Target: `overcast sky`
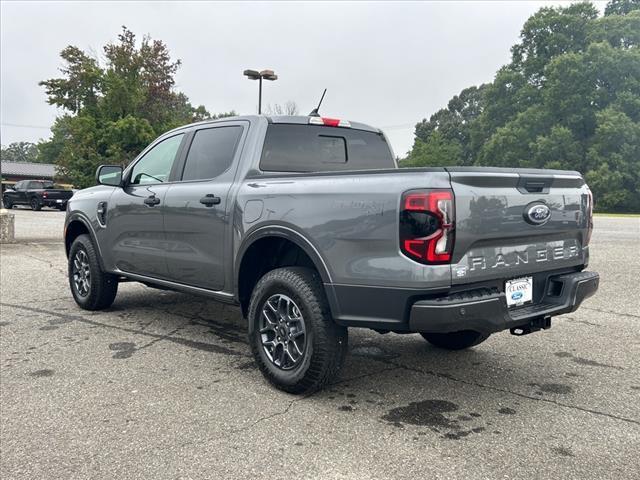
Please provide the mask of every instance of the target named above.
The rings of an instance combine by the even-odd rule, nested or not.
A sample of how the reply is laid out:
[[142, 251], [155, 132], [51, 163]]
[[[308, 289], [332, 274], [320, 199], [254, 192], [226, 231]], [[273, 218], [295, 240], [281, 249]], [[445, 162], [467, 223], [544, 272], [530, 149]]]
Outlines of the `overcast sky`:
[[[328, 90], [321, 111], [322, 115], [361, 121], [385, 129], [396, 153], [403, 156], [413, 143], [413, 124], [445, 105], [451, 96], [468, 86], [491, 81], [497, 69], [509, 61], [510, 47], [516, 42], [524, 21], [541, 6], [568, 3], [555, 1], [379, 2], [157, 2], [1, 2], [1, 144], [22, 140], [33, 141], [50, 136], [47, 128], [60, 112], [46, 104], [44, 91], [37, 82], [58, 76], [61, 64], [59, 52], [70, 43], [101, 57], [103, 44], [115, 40], [123, 24], [141, 37], [144, 33], [166, 42], [174, 58], [182, 59], [183, 64], [177, 75], [177, 88], [188, 96], [194, 105], [203, 104], [211, 112], [235, 110], [244, 115], [257, 112], [257, 84], [242, 77], [242, 70], [272, 68], [280, 79], [264, 84], [264, 103], [295, 101], [304, 115], [315, 106], [325, 86]], [[595, 2], [602, 11], [605, 2]]]

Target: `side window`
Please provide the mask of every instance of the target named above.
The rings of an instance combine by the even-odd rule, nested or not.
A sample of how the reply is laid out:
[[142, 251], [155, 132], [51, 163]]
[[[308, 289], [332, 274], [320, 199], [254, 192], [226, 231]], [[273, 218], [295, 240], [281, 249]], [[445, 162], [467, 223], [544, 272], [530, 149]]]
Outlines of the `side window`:
[[143, 158], [138, 161], [133, 168], [130, 183], [143, 185], [147, 184], [162, 183], [168, 181], [172, 166], [184, 135], [185, 134], [178, 134], [159, 143], [146, 153]]
[[43, 182], [32, 181], [28, 183], [27, 189], [32, 190], [41, 189], [43, 188], [42, 183]]
[[227, 170], [231, 165], [242, 131], [242, 126], [227, 126], [198, 130], [195, 134], [188, 153], [183, 173], [182, 180], [199, 180], [215, 178]]
[[25, 182], [21, 181], [19, 182], [18, 182], [14, 185], [14, 189], [15, 191], [22, 190]]

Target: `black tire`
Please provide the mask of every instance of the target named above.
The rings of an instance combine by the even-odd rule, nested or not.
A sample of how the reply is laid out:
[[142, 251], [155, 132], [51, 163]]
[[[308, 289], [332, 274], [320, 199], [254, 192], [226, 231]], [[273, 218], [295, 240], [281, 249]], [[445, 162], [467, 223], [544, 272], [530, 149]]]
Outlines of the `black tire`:
[[39, 201], [36, 197], [33, 197], [30, 201], [30, 205], [32, 210], [35, 211], [40, 211], [42, 207]]
[[66, 209], [66, 205], [57, 205], [57, 209], [61, 211], [65, 211]]
[[5, 209], [11, 210], [13, 207], [13, 205], [11, 201], [7, 199], [3, 199], [3, 205]]
[[448, 333], [421, 333], [422, 337], [431, 344], [439, 348], [449, 350], [461, 350], [473, 347], [485, 341], [490, 335], [470, 330], [461, 331]]
[[[280, 390], [296, 394], [315, 391], [321, 388], [333, 379], [342, 367], [348, 347], [348, 333], [346, 328], [338, 325], [332, 319], [322, 284], [317, 272], [311, 269], [299, 267], [286, 267], [270, 271], [259, 280], [252, 293], [248, 314], [249, 328], [249, 342], [255, 360], [260, 370], [267, 380]], [[268, 356], [275, 352], [277, 347], [273, 346], [273, 352], [268, 354], [262, 341], [268, 341], [268, 335], [277, 335], [273, 329], [263, 334], [260, 330], [264, 309], [268, 308], [268, 302], [279, 296], [290, 300], [298, 316], [298, 323], [301, 318], [304, 341], [302, 351], [297, 360], [289, 369], [282, 368]], [[282, 354], [283, 359], [292, 362], [293, 358], [289, 359]], [[290, 340], [292, 330], [287, 327]], [[289, 339], [287, 350], [292, 346]], [[276, 310], [272, 311], [277, 318]]]
[[[110, 307], [117, 295], [118, 283], [117, 276], [104, 272], [101, 268], [96, 250], [89, 235], [84, 234], [77, 237], [73, 242], [69, 251], [68, 270], [69, 283], [74, 299], [79, 306], [86, 310], [101, 310]], [[74, 262], [84, 263], [85, 258], [87, 267], [81, 270], [88, 271], [88, 278], [83, 277], [82, 287], [77, 282], [81, 277], [78, 265]], [[74, 275], [78, 273], [78, 278]], [[87, 287], [85, 292], [84, 287]]]

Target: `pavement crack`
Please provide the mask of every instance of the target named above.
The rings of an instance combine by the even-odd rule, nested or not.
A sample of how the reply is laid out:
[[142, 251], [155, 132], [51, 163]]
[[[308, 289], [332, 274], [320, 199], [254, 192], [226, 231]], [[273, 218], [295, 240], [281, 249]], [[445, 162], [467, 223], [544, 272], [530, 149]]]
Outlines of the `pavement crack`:
[[383, 373], [404, 368], [400, 366], [395, 366], [388, 368], [374, 371], [369, 373], [346, 378], [328, 384], [329, 386], [333, 386], [341, 384], [350, 381], [358, 380], [369, 377], [379, 375]]
[[60, 268], [56, 266], [51, 262], [47, 260], [37, 257], [37, 256], [26, 253], [23, 252], [22, 255], [33, 259], [42, 263], [48, 264], [49, 268], [50, 268], [57, 271], [62, 274], [66, 276], [67, 274], [66, 270]]
[[214, 344], [170, 336], [170, 334], [156, 334], [137, 329], [108, 324], [90, 320], [79, 315], [60, 313], [44, 309], [6, 303], [0, 303], [1, 306], [9, 307], [52, 316], [64, 319], [76, 321], [94, 326], [116, 330], [149, 337], [156, 339], [156, 341], [165, 340], [194, 349], [233, 356], [237, 356], [246, 357], [246, 354], [226, 347]]
[[260, 417], [256, 420], [250, 424], [234, 430], [230, 433], [241, 433], [246, 431], [252, 428], [261, 422], [266, 421], [279, 416], [286, 415], [295, 403], [306, 399], [316, 393], [314, 392], [310, 394], [299, 398], [291, 400], [284, 410]]
[[637, 319], [640, 319], [640, 315], [637, 315], [619, 312], [609, 310], [605, 310], [589, 307], [583, 306], [579, 307], [582, 309], [594, 311], [602, 313], [606, 313], [618, 315]]
[[562, 318], [563, 321], [567, 321], [571, 323], [578, 323], [591, 326], [600, 327], [605, 326], [603, 325], [598, 323], [586, 321], [587, 320], [579, 320], [572, 317], [568, 317], [566, 316]]
[[406, 370], [449, 380], [463, 384], [482, 388], [512, 395], [531, 400], [544, 402], [554, 404], [558, 406], [568, 408], [586, 413], [602, 416], [636, 425], [640, 425], [640, 421], [634, 419], [621, 416], [597, 410], [564, 403], [551, 399], [537, 397], [506, 389], [485, 384], [478, 382], [461, 379], [448, 374], [439, 373], [428, 370], [423, 370], [405, 365], [389, 360], [374, 359], [375, 360], [395, 365]]
[[[137, 348], [136, 347], [136, 352], [141, 350], [149, 347], [157, 343], [170, 338], [175, 338], [171, 336], [173, 336], [184, 328], [184, 325], [178, 327], [171, 331], [166, 334], [164, 338], [162, 337], [155, 338], [143, 345]], [[144, 329], [149, 325], [144, 325], [140, 331], [140, 332], [144, 332]]]

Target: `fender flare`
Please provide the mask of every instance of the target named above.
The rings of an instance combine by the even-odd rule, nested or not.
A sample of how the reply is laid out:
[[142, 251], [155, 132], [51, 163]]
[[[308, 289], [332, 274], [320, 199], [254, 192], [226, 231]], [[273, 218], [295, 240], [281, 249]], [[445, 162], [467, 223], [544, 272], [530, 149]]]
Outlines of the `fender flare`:
[[234, 273], [234, 289], [237, 298], [238, 291], [240, 268], [245, 254], [250, 247], [257, 241], [266, 237], [278, 237], [286, 239], [290, 241], [303, 250], [309, 257], [315, 266], [321, 278], [323, 283], [331, 283], [331, 275], [326, 263], [315, 246], [301, 233], [287, 226], [281, 225], [270, 225], [256, 228], [246, 235], [242, 241], [235, 258]]
[[83, 214], [79, 212], [74, 212], [70, 214], [65, 222], [64, 232], [65, 252], [68, 258], [67, 239], [67, 233], [68, 227], [71, 223], [75, 222], [79, 222], [83, 224], [89, 233], [89, 235], [98, 253], [98, 258], [101, 268], [105, 270], [100, 246], [96, 236], [95, 231], [89, 219]]

